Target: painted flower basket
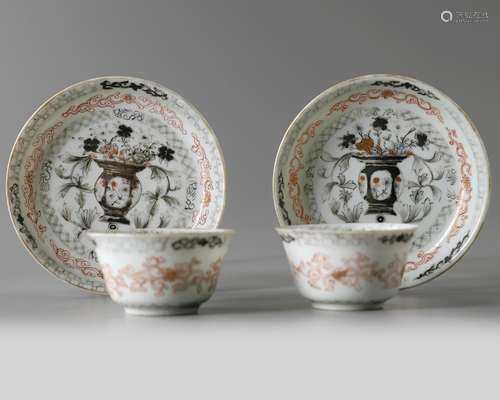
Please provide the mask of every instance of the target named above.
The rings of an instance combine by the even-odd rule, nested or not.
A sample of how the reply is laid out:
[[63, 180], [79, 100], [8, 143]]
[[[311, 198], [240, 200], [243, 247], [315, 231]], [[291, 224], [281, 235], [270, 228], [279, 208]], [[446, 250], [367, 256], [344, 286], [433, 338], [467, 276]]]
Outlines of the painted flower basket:
[[[179, 206], [179, 201], [170, 194], [176, 190], [172, 171], [168, 169], [168, 163], [174, 160], [175, 151], [165, 143], [153, 142], [147, 142], [142, 139], [133, 140], [132, 135], [134, 131], [131, 127], [122, 124], [118, 126], [115, 135], [108, 139], [92, 135], [84, 139], [82, 144], [83, 150], [83, 155], [68, 154], [64, 162], [69, 165], [69, 169], [61, 168], [55, 170], [59, 177], [65, 181], [59, 191], [61, 198], [65, 198], [69, 191], [76, 190], [78, 194], [80, 208], [83, 208], [85, 194], [93, 194], [102, 210], [94, 209], [87, 210], [82, 218], [83, 223], [79, 225], [82, 230], [89, 229], [96, 218], [109, 224], [110, 229], [116, 229], [116, 224], [130, 225], [130, 221], [127, 215], [138, 203], [142, 194], [142, 187], [137, 174], [147, 168], [150, 172], [150, 179], [158, 183], [155, 192], [146, 192], [144, 195], [151, 204], [147, 219], [142, 220], [134, 219], [134, 226], [139, 227], [145, 227], [157, 208], [157, 204], [161, 200], [170, 206]], [[91, 170], [91, 165], [96, 165], [102, 169], [93, 186], [83, 179]], [[69, 222], [73, 222], [71, 209], [65, 208], [63, 218]]]

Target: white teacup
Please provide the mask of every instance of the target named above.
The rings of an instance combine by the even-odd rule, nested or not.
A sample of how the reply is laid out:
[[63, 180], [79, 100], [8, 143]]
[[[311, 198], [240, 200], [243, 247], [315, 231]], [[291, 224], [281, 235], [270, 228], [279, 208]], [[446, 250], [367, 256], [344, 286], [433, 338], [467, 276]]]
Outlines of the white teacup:
[[175, 315], [196, 313], [200, 305], [211, 297], [215, 289], [223, 259], [227, 251], [230, 238], [234, 231], [224, 229], [202, 230], [174, 229], [164, 229], [160, 230], [139, 230], [128, 232], [110, 232], [88, 231], [88, 235], [96, 244], [96, 254], [103, 273], [108, 292], [114, 301], [124, 306], [126, 313], [140, 315]]
[[358, 310], [382, 308], [384, 302], [398, 293], [410, 245], [417, 225], [401, 224], [354, 223], [352, 224], [318, 225], [300, 225], [275, 228], [281, 237], [290, 263], [294, 279], [300, 293], [312, 302], [314, 308], [326, 310]]

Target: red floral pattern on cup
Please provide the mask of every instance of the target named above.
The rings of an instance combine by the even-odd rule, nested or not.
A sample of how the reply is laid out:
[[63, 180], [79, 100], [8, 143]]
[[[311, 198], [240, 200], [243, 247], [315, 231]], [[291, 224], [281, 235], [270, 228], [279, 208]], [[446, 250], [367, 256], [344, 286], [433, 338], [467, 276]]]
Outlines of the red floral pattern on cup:
[[194, 257], [188, 262], [182, 262], [169, 266], [165, 262], [165, 258], [160, 256], [147, 257], [141, 266], [137, 268], [132, 265], [127, 265], [119, 269], [114, 274], [110, 265], [103, 265], [102, 269], [106, 283], [107, 289], [112, 298], [118, 298], [122, 296], [125, 291], [138, 293], [143, 292], [153, 291], [155, 297], [161, 297], [168, 291], [174, 294], [180, 291], [184, 291], [194, 287], [199, 295], [204, 289], [209, 293], [213, 292], [215, 289], [222, 262], [222, 258], [220, 258], [210, 265], [209, 269], [205, 271], [200, 270], [195, 267], [201, 263], [198, 259]]
[[390, 289], [399, 287], [404, 268], [404, 260], [397, 255], [391, 263], [384, 267], [379, 267], [376, 261], [370, 259], [367, 255], [358, 252], [355, 257], [343, 258], [341, 265], [336, 265], [331, 262], [327, 256], [321, 253], [315, 253], [310, 260], [301, 261], [299, 264], [292, 266], [292, 272], [297, 276], [301, 276], [306, 279], [307, 283], [313, 288], [325, 291], [334, 291], [337, 285], [340, 284], [353, 289], [360, 290], [363, 282], [371, 283], [378, 282], [385, 288]]

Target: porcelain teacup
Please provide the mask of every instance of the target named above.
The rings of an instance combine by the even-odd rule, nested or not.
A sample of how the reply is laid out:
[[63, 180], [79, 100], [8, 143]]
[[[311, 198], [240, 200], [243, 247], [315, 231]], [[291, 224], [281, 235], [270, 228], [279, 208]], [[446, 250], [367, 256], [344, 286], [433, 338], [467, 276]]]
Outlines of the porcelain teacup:
[[417, 226], [412, 224], [372, 223], [351, 223], [353, 224], [311, 225], [301, 225], [281, 227], [276, 228], [283, 242], [297, 288], [301, 294], [312, 302], [313, 308], [327, 310], [357, 310], [382, 308], [384, 302], [398, 293], [410, 245]]
[[224, 229], [199, 230], [189, 229], [161, 229], [157, 230], [137, 230], [129, 232], [112, 232], [90, 231], [86, 234], [95, 242], [97, 258], [102, 269], [107, 290], [113, 300], [125, 307], [126, 313], [140, 315], [175, 315], [196, 313], [200, 305], [209, 299], [215, 290], [221, 267], [233, 231]]

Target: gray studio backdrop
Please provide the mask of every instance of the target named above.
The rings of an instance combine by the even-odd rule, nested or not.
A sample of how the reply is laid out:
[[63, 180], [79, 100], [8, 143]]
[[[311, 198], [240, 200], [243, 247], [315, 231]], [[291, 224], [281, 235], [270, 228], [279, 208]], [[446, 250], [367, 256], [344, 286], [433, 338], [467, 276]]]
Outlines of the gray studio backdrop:
[[[0, 77], [1, 165], [5, 168], [10, 150], [20, 128], [37, 106], [49, 96], [75, 82], [101, 75], [128, 75], [142, 77], [159, 82], [182, 94], [202, 111], [215, 131], [222, 145], [228, 169], [228, 196], [223, 225], [237, 230], [228, 258], [233, 261], [254, 258], [285, 257], [273, 228], [276, 223], [271, 192], [271, 181], [274, 158], [284, 131], [292, 119], [309, 100], [336, 82], [366, 73], [397, 73], [421, 79], [444, 91], [466, 110], [477, 126], [489, 151], [493, 182], [493, 195], [485, 227], [466, 257], [500, 255], [499, 236], [498, 188], [495, 175], [500, 172], [500, 159], [495, 155], [500, 143], [498, 127], [500, 112], [500, 3], [496, 1], [443, 2], [405, 1], [232, 1], [66, 0], [1, 0], [0, 5]], [[53, 279], [35, 264], [19, 242], [11, 226], [4, 197], [0, 217], [3, 280], [9, 272], [24, 270], [30, 280]], [[476, 10], [488, 12], [489, 22], [473, 24], [442, 23], [440, 13], [446, 9], [461, 11]]]

